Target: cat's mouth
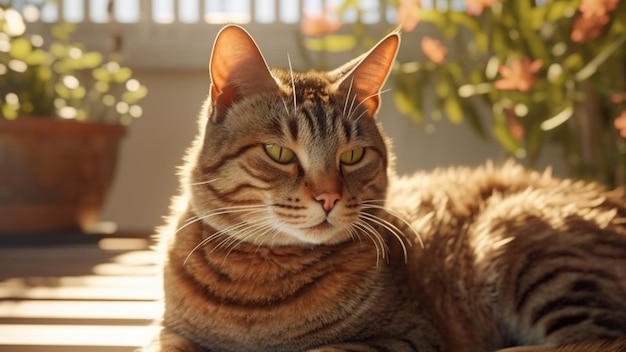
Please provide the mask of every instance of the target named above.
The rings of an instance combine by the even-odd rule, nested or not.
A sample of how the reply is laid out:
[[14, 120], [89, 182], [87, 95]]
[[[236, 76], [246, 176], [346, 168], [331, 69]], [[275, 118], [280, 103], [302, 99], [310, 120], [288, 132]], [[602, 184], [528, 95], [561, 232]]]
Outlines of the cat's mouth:
[[308, 230], [321, 231], [329, 230], [330, 229], [335, 227], [333, 225], [329, 223], [327, 219], [325, 219], [325, 220], [318, 224], [307, 228]]

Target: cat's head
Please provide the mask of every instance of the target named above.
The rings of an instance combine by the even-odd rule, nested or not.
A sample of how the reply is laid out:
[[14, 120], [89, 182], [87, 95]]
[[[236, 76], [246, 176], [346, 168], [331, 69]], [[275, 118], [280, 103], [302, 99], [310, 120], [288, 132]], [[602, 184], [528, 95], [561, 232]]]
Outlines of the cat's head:
[[227, 26], [217, 35], [210, 63], [211, 89], [204, 108], [203, 128], [192, 165], [189, 181], [189, 191], [193, 211], [212, 227], [239, 240], [263, 245], [328, 244], [343, 242], [370, 226], [372, 209], [381, 206], [386, 194], [388, 157], [385, 143], [374, 117], [379, 107], [379, 94], [392, 66], [399, 44], [399, 35], [393, 34], [384, 39], [368, 53], [333, 71], [302, 73], [270, 69], [252, 38], [239, 26]]

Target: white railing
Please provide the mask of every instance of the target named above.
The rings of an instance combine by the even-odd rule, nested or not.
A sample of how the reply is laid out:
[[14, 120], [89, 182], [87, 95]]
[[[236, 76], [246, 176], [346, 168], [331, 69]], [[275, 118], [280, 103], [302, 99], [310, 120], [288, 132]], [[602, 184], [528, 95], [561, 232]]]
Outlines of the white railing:
[[[51, 23], [61, 20], [76, 23], [106, 23], [110, 22], [127, 23], [143, 23], [147, 22], [162, 23], [210, 23], [214, 24], [227, 23], [257, 23], [262, 24], [285, 23], [298, 23], [304, 9], [311, 11], [320, 11], [327, 7], [337, 6], [343, 0], [183, 0], [58, 0], [54, 2], [46, 2], [42, 0], [12, 0], [14, 7], [28, 14], [31, 22], [41, 21]], [[387, 10], [391, 9], [391, 18], [394, 15], [391, 7], [378, 0], [360, 0], [359, 7], [366, 13], [365, 21], [374, 22], [384, 18]], [[354, 13], [347, 13], [345, 18], [349, 23], [354, 17]]]
[[[12, 0], [14, 7], [30, 14], [30, 20], [52, 23], [61, 20], [76, 23], [106, 23], [110, 22], [127, 23], [143, 23], [147, 22], [164, 23], [197, 23], [201, 22], [217, 24], [224, 23], [257, 23], [261, 24], [282, 23], [297, 23], [304, 11], [320, 11], [325, 8], [338, 6], [344, 0], [58, 0], [54, 1], [36, 0]], [[396, 15], [393, 7], [380, 0], [360, 0], [359, 5], [365, 22], [393, 21]], [[449, 8], [460, 11], [464, 10], [464, 0], [421, 0], [422, 8], [445, 10]], [[348, 12], [343, 20], [349, 22], [355, 19], [355, 12]], [[8, 0], [0, 0], [0, 4], [8, 2]]]

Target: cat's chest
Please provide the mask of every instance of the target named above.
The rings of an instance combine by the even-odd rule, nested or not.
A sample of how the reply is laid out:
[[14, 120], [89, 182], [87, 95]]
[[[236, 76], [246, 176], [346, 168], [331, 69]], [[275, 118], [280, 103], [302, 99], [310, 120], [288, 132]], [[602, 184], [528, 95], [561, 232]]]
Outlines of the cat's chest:
[[268, 248], [245, 244], [230, 249], [205, 247], [194, 252], [184, 266], [174, 264], [183, 262], [186, 255], [198, 242], [184, 236], [179, 236], [170, 249], [170, 256], [165, 275], [168, 305], [179, 313], [184, 312], [187, 321], [191, 321], [190, 330], [207, 332], [203, 343], [224, 346], [237, 345], [240, 350], [246, 350], [246, 346], [265, 345], [268, 349], [276, 341], [291, 341], [302, 343], [315, 331], [331, 323], [334, 329], [342, 325], [350, 325], [350, 319], [362, 319], [366, 310], [380, 300], [386, 269], [376, 263], [376, 248], [364, 242], [358, 242], [324, 248], [319, 246], [312, 248], [298, 247]]

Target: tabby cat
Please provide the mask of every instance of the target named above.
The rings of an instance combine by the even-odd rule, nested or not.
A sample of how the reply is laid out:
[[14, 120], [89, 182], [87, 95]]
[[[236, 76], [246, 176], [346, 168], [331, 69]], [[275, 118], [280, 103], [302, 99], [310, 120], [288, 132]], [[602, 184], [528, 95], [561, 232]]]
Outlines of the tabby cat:
[[200, 118], [198, 136], [189, 151], [182, 172], [182, 195], [174, 200], [171, 218], [160, 234], [167, 251], [164, 266], [165, 309], [160, 334], [144, 351], [207, 351], [216, 352], [289, 351], [626, 351], [626, 204], [621, 193], [605, 191], [600, 185], [553, 178], [549, 172], [529, 172], [511, 162], [498, 166], [489, 163], [476, 169], [454, 168], [402, 177], [394, 175], [388, 143], [375, 117], [380, 103], [379, 94], [394, 62], [401, 37], [391, 33], [366, 54], [333, 71], [299, 73], [268, 68], [253, 39], [239, 26], [226, 26], [217, 36], [210, 63], [211, 88]]

